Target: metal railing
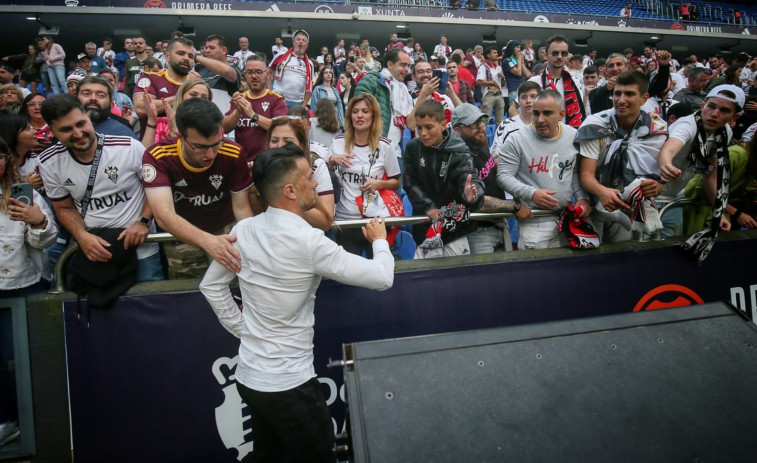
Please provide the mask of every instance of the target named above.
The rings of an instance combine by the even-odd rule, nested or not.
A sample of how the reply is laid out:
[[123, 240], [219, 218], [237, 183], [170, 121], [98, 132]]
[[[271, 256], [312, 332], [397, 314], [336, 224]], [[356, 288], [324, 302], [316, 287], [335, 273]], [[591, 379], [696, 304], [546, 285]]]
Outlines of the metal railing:
[[[51, 294], [58, 294], [66, 291], [65, 282], [65, 270], [67, 262], [70, 258], [79, 248], [78, 244], [74, 242], [60, 256], [54, 271], [55, 283], [54, 287], [47, 291]], [[412, 216], [408, 217], [387, 217], [385, 220], [387, 226], [396, 226], [427, 223], [431, 220], [425, 216]], [[511, 213], [470, 213], [470, 220], [497, 220], [503, 218], [516, 217]], [[372, 219], [356, 219], [354, 220], [347, 220], [335, 221], [335, 225], [341, 228], [355, 228], [360, 227], [368, 223]], [[176, 239], [172, 234], [166, 233], [149, 234], [145, 242], [167, 242], [176, 241]], [[555, 211], [533, 210], [533, 215], [536, 217], [550, 215], [554, 215]]]
[[[49, 290], [49, 294], [57, 294], [65, 292], [65, 268], [68, 260], [79, 248], [78, 244], [74, 242], [60, 256], [55, 269], [55, 286]], [[386, 217], [385, 221], [387, 226], [397, 226], [419, 224], [431, 222], [427, 216], [410, 216], [408, 217]], [[516, 214], [505, 212], [498, 213], [470, 213], [470, 220], [488, 221], [506, 218], [514, 218]], [[660, 211], [660, 220], [672, 208], [706, 203], [690, 199], [677, 199], [665, 205]], [[341, 228], [358, 228], [368, 223], [372, 219], [337, 220], [333, 223]], [[177, 240], [172, 234], [166, 233], [149, 234], [145, 242], [171, 242]], [[555, 211], [541, 210], [532, 210], [534, 217], [555, 215]], [[635, 241], [646, 241], [644, 236], [634, 236]], [[652, 240], [661, 239], [657, 234]]]

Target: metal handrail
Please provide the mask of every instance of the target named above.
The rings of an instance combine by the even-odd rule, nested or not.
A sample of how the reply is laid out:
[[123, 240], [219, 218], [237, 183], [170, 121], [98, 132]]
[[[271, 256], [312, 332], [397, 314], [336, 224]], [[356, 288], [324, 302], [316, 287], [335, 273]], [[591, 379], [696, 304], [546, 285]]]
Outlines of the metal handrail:
[[[79, 248], [78, 244], [74, 242], [60, 256], [55, 268], [55, 286], [48, 291], [51, 294], [58, 294], [66, 291], [64, 274], [67, 261]], [[387, 217], [385, 220], [387, 226], [397, 226], [415, 224], [427, 223], [431, 220], [426, 216], [411, 216], [409, 217]], [[495, 220], [506, 218], [515, 217], [514, 213], [470, 213], [470, 220]], [[347, 220], [335, 221], [334, 224], [341, 228], [355, 228], [360, 227], [368, 223], [372, 219], [355, 219], [353, 220]], [[176, 239], [171, 233], [158, 233], [148, 235], [145, 242], [167, 242], [176, 241]], [[537, 210], [532, 210], [534, 216], [537, 217], [541, 216], [554, 215], [555, 211]]]
[[[55, 286], [49, 290], [49, 294], [57, 294], [65, 292], [64, 275], [65, 267], [68, 260], [80, 247], [75, 242], [61, 254], [55, 268]], [[431, 220], [426, 216], [388, 217], [385, 220], [387, 226], [397, 226], [427, 223]], [[470, 220], [489, 221], [515, 217], [515, 214], [507, 212], [489, 213], [481, 213], [475, 212], [470, 214]], [[660, 211], [660, 220], [672, 208], [695, 204], [706, 204], [702, 202], [690, 199], [677, 199], [665, 205]], [[358, 228], [368, 223], [372, 219], [353, 219], [336, 221], [333, 223], [340, 228]], [[176, 241], [175, 237], [169, 233], [155, 233], [147, 236], [145, 242], [167, 242]], [[556, 215], [555, 211], [533, 209], [531, 213], [536, 217]]]

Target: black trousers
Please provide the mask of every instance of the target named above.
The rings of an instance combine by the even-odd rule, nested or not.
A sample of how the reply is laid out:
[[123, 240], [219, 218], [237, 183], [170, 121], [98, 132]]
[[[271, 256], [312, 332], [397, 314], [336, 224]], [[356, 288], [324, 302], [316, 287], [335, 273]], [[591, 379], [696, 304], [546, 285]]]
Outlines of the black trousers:
[[254, 445], [252, 452], [241, 461], [259, 463], [278, 463], [285, 454], [289, 456], [293, 462], [312, 462], [335, 463], [335, 455], [333, 450], [335, 438], [331, 418], [317, 378], [313, 378], [296, 388], [280, 392], [261, 392], [250, 389], [237, 382], [238, 393], [250, 409]]

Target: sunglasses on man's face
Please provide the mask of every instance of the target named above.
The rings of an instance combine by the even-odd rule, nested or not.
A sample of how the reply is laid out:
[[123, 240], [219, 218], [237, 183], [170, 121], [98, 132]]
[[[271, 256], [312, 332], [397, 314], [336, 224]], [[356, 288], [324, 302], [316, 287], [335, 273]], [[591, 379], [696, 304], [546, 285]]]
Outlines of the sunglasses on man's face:
[[552, 51], [551, 54], [551, 56], [556, 57], [560, 56], [565, 57], [569, 56], [569, 52], [567, 51]]

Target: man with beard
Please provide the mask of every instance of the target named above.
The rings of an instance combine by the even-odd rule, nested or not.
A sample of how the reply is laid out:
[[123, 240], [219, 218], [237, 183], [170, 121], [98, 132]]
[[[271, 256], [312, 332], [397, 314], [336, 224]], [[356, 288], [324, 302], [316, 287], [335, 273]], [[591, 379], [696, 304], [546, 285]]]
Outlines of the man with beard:
[[116, 116], [111, 113], [112, 97], [112, 90], [108, 82], [104, 78], [96, 76], [87, 76], [78, 83], [77, 90], [77, 98], [84, 107], [93, 125], [96, 132], [106, 135], [127, 136], [136, 139], [136, 137], [126, 121], [119, 117], [123, 122], [115, 120]]
[[138, 78], [143, 72], [144, 61], [149, 57], [146, 50], [147, 44], [146, 39], [141, 36], [135, 36], [132, 40], [134, 51], [134, 57], [128, 60], [125, 65], [124, 90], [127, 95], [132, 96], [134, 93], [136, 82]]
[[[464, 103], [456, 107], [452, 112], [451, 123], [453, 129], [463, 140], [472, 154], [473, 165], [484, 184], [484, 203], [476, 212], [517, 212], [515, 201], [507, 201], [504, 190], [497, 185], [497, 159], [489, 150], [486, 129], [488, 116], [479, 110], [475, 105]], [[508, 251], [512, 251], [512, 245], [509, 228], [505, 219], [500, 219], [493, 221], [476, 221], [477, 227], [475, 231], [467, 235], [471, 254], [477, 254], [490, 253], [503, 248]]]
[[452, 86], [447, 85], [447, 94], [441, 94], [437, 92], [440, 85], [440, 78], [433, 76], [433, 70], [428, 62], [421, 61], [415, 64], [413, 68], [413, 73], [417, 86], [411, 94], [415, 101], [415, 109], [421, 103], [427, 99], [433, 99], [440, 102], [444, 106], [445, 122], [450, 123], [453, 108], [461, 103], [460, 99], [454, 92]]
[[169, 104], [173, 104], [178, 89], [191, 73], [196, 74], [192, 70], [194, 65], [195, 55], [194, 43], [190, 40], [183, 38], [177, 38], [170, 41], [166, 52], [168, 68], [155, 73], [146, 72], [140, 75], [137, 88], [133, 97], [135, 109], [140, 118], [147, 118], [145, 92], [151, 96], [159, 115], [165, 114], [164, 101]]
[[286, 101], [288, 108], [300, 105], [304, 106], [310, 99], [314, 74], [313, 65], [306, 53], [309, 42], [309, 34], [303, 30], [297, 30], [293, 36], [293, 44], [292, 48], [274, 58], [269, 67], [273, 73], [272, 90], [282, 95]]
[[565, 67], [570, 55], [568, 42], [566, 38], [558, 34], [548, 39], [547, 53], [548, 57], [547, 67], [541, 75], [534, 76], [530, 80], [539, 84], [542, 88], [555, 90], [563, 96], [565, 113], [565, 123], [576, 128], [586, 119], [587, 115], [583, 102], [584, 96], [584, 87], [582, 81], [575, 81]]
[[249, 88], [247, 92], [234, 94], [230, 108], [223, 120], [223, 125], [225, 132], [235, 131], [235, 139], [244, 149], [245, 157], [249, 163], [254, 160], [265, 145], [267, 131], [274, 117], [287, 115], [287, 107], [284, 98], [279, 94], [269, 90], [266, 86], [269, 72], [262, 57], [255, 55], [250, 55], [245, 64], [244, 76]]
[[[545, 89], [537, 96], [533, 108], [533, 123], [510, 135], [499, 150], [499, 161], [497, 179], [499, 186], [512, 194], [522, 204], [517, 210], [520, 249], [542, 249], [568, 246], [567, 240], [557, 229], [560, 211], [576, 199], [576, 207], [581, 206], [584, 218], [590, 211], [588, 195], [581, 187], [579, 176], [576, 166], [578, 151], [572, 143], [577, 130], [561, 122], [565, 115], [563, 96], [551, 89]], [[533, 217], [532, 208], [553, 211], [550, 215]]]
[[[109, 242], [89, 231], [96, 228], [121, 228], [125, 229], [117, 238], [123, 242], [125, 248], [137, 247], [137, 281], [162, 280], [162, 272], [157, 243], [144, 243], [148, 233], [156, 231], [151, 223], [153, 214], [147, 202], [141, 179], [141, 161], [145, 148], [140, 142], [132, 138], [97, 134], [81, 103], [73, 96], [65, 94], [52, 96], [42, 104], [41, 114], [59, 141], [40, 155], [40, 171], [47, 193], [53, 204], [58, 220], [73, 236], [88, 260], [94, 262], [108, 262], [112, 257]], [[81, 214], [91, 172], [95, 166], [97, 171], [86, 208], [86, 214]]]
[[[224, 328], [240, 339], [239, 360], [235, 373], [239, 394], [250, 409], [254, 448], [248, 460], [277, 462], [284, 453], [295, 462], [335, 462], [333, 425], [313, 364], [313, 338], [315, 294], [323, 276], [343, 283], [376, 290], [385, 290], [393, 286], [394, 262], [387, 240], [384, 223], [374, 219], [363, 227], [363, 234], [372, 245], [374, 258], [370, 260], [347, 252], [305, 221], [304, 214], [316, 206], [315, 180], [308, 157], [297, 147], [290, 145], [264, 151], [253, 168], [255, 184], [270, 207], [265, 213], [241, 222], [230, 233], [237, 242], [235, 248], [242, 257], [243, 267], [236, 275], [216, 262], [212, 263], [200, 286], [201, 291], [217, 315]], [[241, 311], [232, 297], [229, 285], [237, 277], [244, 305]]]

